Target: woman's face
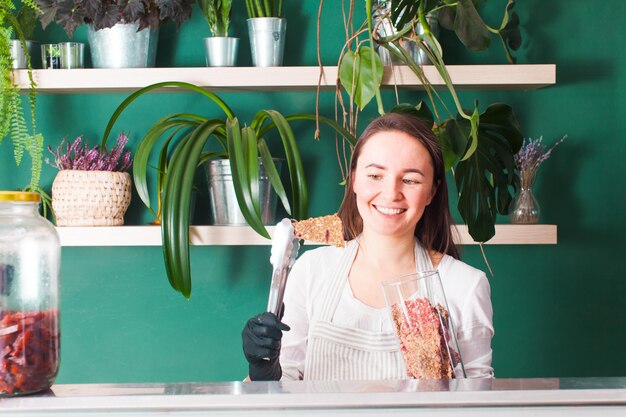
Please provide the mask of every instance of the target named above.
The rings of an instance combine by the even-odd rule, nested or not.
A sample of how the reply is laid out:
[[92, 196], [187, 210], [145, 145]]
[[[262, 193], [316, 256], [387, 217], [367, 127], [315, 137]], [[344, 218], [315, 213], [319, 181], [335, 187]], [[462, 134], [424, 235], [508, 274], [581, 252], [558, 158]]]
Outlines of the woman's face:
[[424, 211], [425, 207], [429, 205], [437, 188], [433, 185], [434, 171], [432, 160], [426, 148], [415, 138], [401, 131], [383, 131], [371, 136], [361, 150], [353, 175], [353, 190], [356, 195], [357, 206], [363, 221], [364, 232], [372, 232], [389, 236], [413, 236], [415, 228]]

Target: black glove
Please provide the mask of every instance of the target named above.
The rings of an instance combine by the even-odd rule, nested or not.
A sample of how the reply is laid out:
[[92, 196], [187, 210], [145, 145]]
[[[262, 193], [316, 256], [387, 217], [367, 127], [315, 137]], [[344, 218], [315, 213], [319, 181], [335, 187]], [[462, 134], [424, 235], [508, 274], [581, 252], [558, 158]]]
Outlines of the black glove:
[[245, 356], [249, 363], [249, 376], [252, 381], [269, 380], [280, 380], [282, 373], [279, 360], [281, 345], [282, 331], [286, 331], [290, 329], [286, 324], [282, 323], [275, 314], [269, 312], [265, 312], [248, 320], [242, 332], [243, 349]]

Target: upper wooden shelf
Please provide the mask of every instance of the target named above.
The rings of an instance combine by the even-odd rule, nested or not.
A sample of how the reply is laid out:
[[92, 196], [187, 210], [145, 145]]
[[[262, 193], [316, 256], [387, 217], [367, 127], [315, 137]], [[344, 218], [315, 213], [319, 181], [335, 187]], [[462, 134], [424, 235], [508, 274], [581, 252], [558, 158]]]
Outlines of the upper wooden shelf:
[[[72, 94], [91, 93], [129, 92], [157, 82], [170, 81], [188, 82], [212, 90], [253, 90], [257, 91], [308, 90], [316, 88], [320, 74], [320, 68], [316, 66], [310, 67], [213, 67], [104, 69], [34, 70], [33, 74], [39, 93], [68, 93]], [[468, 89], [537, 89], [556, 83], [556, 68], [554, 64], [518, 65], [449, 65], [448, 69], [452, 80], [457, 88]], [[422, 88], [418, 79], [407, 66], [386, 67], [383, 81], [383, 85]], [[337, 67], [324, 67], [320, 87], [325, 90], [334, 90], [337, 78]], [[439, 89], [446, 85], [433, 66], [423, 66], [424, 70], [432, 85]], [[22, 91], [28, 90], [29, 85], [27, 70], [16, 70], [14, 74], [17, 84]]]
[[[158, 246], [162, 244], [160, 226], [121, 226], [119, 227], [57, 227], [62, 246]], [[245, 226], [191, 226], [190, 231], [190, 240], [193, 245], [211, 246], [216, 245], [270, 245], [271, 241], [260, 236], [249, 227]], [[530, 225], [520, 225], [502, 224], [496, 226], [496, 235], [487, 244], [557, 244], [557, 226], [544, 224]], [[476, 244], [469, 236], [466, 225], [457, 225], [458, 235], [455, 241], [461, 245]], [[268, 227], [268, 231], [273, 235], [274, 227]]]

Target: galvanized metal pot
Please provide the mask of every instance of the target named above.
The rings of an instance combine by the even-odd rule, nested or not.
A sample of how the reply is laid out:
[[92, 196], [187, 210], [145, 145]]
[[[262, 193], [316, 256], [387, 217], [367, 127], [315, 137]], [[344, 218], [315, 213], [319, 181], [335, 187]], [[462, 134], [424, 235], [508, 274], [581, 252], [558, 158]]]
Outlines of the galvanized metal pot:
[[[211, 215], [211, 223], [217, 225], [235, 225], [239, 226], [248, 225], [240, 210], [236, 198], [230, 166], [230, 161], [227, 159], [217, 159], [205, 162], [205, 171], [209, 187], [209, 191]], [[272, 189], [271, 185], [261, 161], [259, 161], [260, 165], [260, 186], [259, 191], [261, 203], [261, 211], [263, 224], [267, 225], [271, 225], [275, 223], [277, 199], [277, 195]], [[277, 170], [280, 172], [282, 160], [278, 159], [274, 159]]]
[[[393, 35], [397, 32], [389, 18], [391, 3], [390, 1], [379, 1], [373, 5], [373, 21], [379, 35], [385, 37]], [[406, 50], [416, 64], [421, 65], [431, 64], [427, 54], [423, 50], [418, 47], [416, 43], [403, 39], [399, 42], [404, 50]], [[382, 47], [378, 47], [378, 53], [384, 65], [388, 66], [392, 64], [399, 64], [402, 62], [393, 56], [388, 49]], [[433, 34], [437, 37], [439, 34], [439, 26], [436, 13], [434, 14], [428, 14], [426, 18]], [[419, 35], [424, 34], [424, 30], [421, 24], [417, 23], [414, 28], [415, 34]]]
[[[11, 40], [11, 48], [10, 52], [13, 59], [13, 69], [24, 69], [28, 67], [27, 58], [24, 50], [20, 41], [18, 40]], [[37, 52], [37, 42], [26, 40], [25, 43], [28, 50], [29, 55], [31, 59], [31, 67], [35, 68], [37, 67], [34, 62]]]
[[229, 37], [208, 37], [204, 39], [206, 63], [207, 66], [214, 67], [226, 67], [235, 66], [239, 43], [239, 38]]
[[110, 28], [95, 30], [92, 25], [88, 25], [87, 32], [93, 68], [139, 68], [154, 67], [156, 56], [158, 37], [158, 30], [147, 28], [138, 32], [139, 22], [125, 24], [117, 24]]
[[266, 17], [262, 18], [257, 18], [247, 19], [253, 65], [259, 67], [282, 66], [283, 60], [287, 21], [283, 18], [271, 17]]

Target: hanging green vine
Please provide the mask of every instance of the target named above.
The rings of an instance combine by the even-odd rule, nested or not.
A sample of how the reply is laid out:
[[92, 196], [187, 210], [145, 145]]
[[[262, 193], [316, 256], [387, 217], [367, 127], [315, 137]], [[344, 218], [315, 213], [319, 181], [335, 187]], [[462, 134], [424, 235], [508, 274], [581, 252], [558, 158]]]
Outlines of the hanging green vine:
[[[15, 2], [10, 0], [0, 0], [0, 113], [2, 117], [0, 123], [0, 146], [6, 136], [10, 137], [12, 143], [15, 162], [19, 167], [25, 152], [31, 159], [31, 176], [28, 185], [23, 189], [40, 193], [45, 214], [49, 206], [50, 198], [39, 185], [41, 175], [43, 154], [43, 136], [37, 133], [35, 117], [36, 97], [36, 84], [33, 77], [31, 61], [25, 39], [32, 36], [36, 19], [36, 13], [40, 10], [33, 0], [22, 0], [22, 8], [19, 14], [15, 15], [16, 7]], [[14, 81], [13, 62], [11, 51], [12, 38], [18, 39], [25, 52], [28, 70], [29, 84], [28, 94], [30, 123], [28, 123], [22, 104], [22, 99], [19, 88]]]

